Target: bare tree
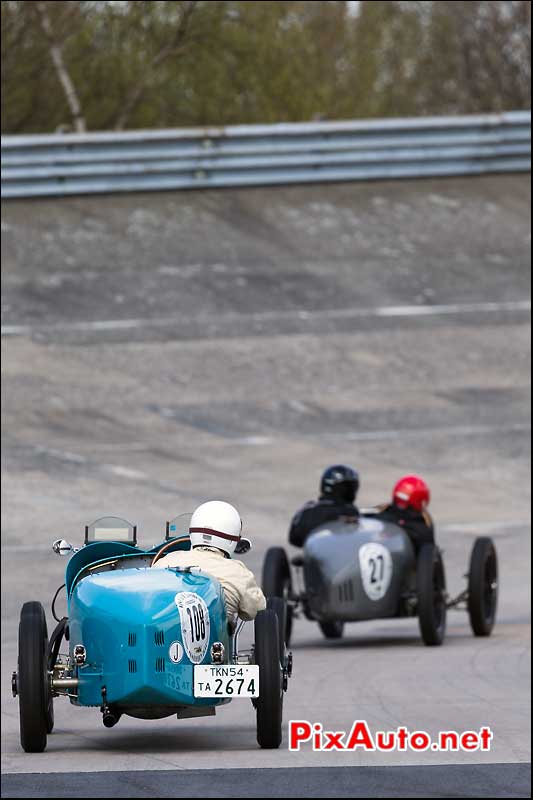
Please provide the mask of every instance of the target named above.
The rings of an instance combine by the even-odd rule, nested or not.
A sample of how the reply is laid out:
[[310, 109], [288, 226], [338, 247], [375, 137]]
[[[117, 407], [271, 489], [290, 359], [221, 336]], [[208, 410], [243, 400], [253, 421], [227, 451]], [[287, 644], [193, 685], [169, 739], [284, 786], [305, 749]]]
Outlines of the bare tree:
[[173, 34], [168, 41], [161, 45], [144, 70], [144, 74], [133, 86], [126, 98], [122, 109], [115, 123], [115, 130], [122, 130], [143, 98], [158, 68], [170, 57], [177, 54], [187, 41], [191, 19], [197, 4], [197, 0], [188, 0], [180, 4], [180, 11], [178, 20]]
[[327, 118], [478, 112], [530, 108], [531, 58], [531, 4], [526, 0], [361, 0], [356, 14], [348, 14], [345, 2], [294, 0], [83, 0], [1, 0], [1, 67], [0, 74], [2, 133], [38, 132], [68, 127], [75, 130], [222, 124], [309, 119], [318, 112]]
[[86, 132], [86, 125], [77, 92], [66, 65], [63, 55], [63, 47], [56, 35], [53, 28], [48, 11], [48, 3], [42, 1], [36, 3], [36, 9], [39, 16], [40, 24], [48, 44], [51, 58], [55, 68], [58, 79], [62, 87], [71, 115], [74, 128], [76, 132]]

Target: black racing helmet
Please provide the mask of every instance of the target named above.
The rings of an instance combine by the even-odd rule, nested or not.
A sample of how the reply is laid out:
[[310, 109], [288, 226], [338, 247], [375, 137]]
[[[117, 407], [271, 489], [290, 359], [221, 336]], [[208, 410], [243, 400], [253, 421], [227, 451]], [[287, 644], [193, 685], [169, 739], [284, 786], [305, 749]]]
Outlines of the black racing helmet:
[[334, 465], [327, 468], [324, 472], [321, 479], [320, 486], [321, 497], [334, 500], [341, 503], [351, 503], [355, 500], [360, 484], [359, 476], [356, 470], [346, 465]]

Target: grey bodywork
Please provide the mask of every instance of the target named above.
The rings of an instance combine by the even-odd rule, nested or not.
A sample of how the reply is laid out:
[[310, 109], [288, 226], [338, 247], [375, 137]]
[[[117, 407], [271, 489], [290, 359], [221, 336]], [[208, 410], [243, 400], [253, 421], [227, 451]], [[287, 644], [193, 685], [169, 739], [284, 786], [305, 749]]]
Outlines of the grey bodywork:
[[[413, 593], [416, 562], [414, 548], [407, 534], [399, 527], [391, 523], [384, 523], [376, 519], [361, 517], [358, 522], [348, 522], [336, 521], [316, 529], [309, 537], [304, 545], [303, 558], [307, 616], [320, 621], [338, 620], [354, 621], [401, 616], [409, 613], [407, 599]], [[388, 549], [392, 560], [392, 576], [385, 594], [380, 599], [372, 600], [364, 589], [359, 560], [359, 551], [362, 546], [371, 542], [380, 543]]]

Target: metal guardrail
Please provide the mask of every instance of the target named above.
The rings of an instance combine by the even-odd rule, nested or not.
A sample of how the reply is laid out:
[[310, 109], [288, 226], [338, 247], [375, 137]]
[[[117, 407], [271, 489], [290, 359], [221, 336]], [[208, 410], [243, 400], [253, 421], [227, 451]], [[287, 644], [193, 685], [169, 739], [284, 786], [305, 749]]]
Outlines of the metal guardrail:
[[201, 188], [463, 175], [473, 175], [492, 172], [518, 172], [531, 170], [531, 111], [473, 116], [437, 117], [287, 124], [125, 132], [8, 136], [1, 137], [1, 194], [3, 198]]

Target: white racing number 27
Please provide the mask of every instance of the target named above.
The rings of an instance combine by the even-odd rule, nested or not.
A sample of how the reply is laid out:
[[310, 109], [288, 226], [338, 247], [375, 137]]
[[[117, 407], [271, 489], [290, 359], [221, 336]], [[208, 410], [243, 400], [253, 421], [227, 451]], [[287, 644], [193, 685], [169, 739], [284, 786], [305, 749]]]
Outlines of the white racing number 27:
[[359, 550], [359, 560], [362, 582], [364, 590], [368, 597], [373, 600], [379, 600], [384, 597], [390, 584], [392, 573], [392, 559], [389, 550], [383, 545], [379, 543], [373, 542], [363, 545]]
[[200, 664], [206, 653], [210, 637], [210, 625], [209, 612], [205, 601], [198, 594], [191, 592], [179, 592], [174, 599], [179, 610], [183, 644], [185, 650], [190, 661], [194, 664]]

